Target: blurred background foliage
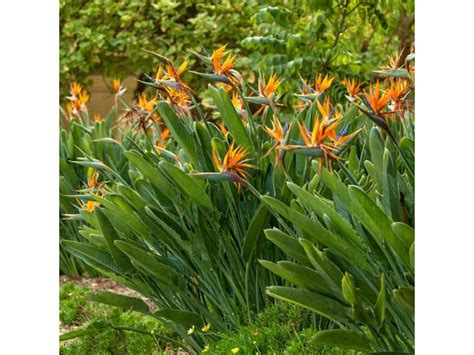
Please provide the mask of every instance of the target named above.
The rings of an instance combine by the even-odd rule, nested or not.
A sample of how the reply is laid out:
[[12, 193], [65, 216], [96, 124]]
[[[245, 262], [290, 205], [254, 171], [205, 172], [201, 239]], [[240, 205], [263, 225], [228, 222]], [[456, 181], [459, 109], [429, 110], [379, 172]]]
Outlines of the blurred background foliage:
[[[72, 80], [87, 84], [91, 74], [123, 78], [128, 76], [143, 77], [143, 71], [150, 74], [156, 71], [157, 59], [142, 49], [153, 50], [173, 59], [178, 57], [183, 58], [188, 49], [200, 51], [202, 46], [210, 50], [226, 43], [239, 57], [238, 69], [290, 74], [293, 79], [284, 83], [286, 89], [294, 89], [297, 73], [309, 79], [319, 72], [328, 72], [341, 77], [356, 76], [363, 80], [368, 72], [384, 63], [387, 54], [393, 54], [397, 50], [404, 50], [402, 57], [406, 56], [413, 42], [414, 2], [393, 0], [221, 0], [217, 1], [203, 0], [183, 1], [161, 0], [157, 1], [143, 0], [60, 0], [60, 61], [61, 85], [63, 94]], [[144, 87], [138, 84], [135, 93], [142, 91]]]

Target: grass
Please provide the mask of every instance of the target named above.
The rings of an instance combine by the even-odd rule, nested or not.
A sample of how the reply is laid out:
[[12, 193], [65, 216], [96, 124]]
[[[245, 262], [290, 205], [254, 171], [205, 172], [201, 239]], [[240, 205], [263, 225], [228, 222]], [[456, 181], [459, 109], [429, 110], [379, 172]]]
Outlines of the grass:
[[[85, 326], [99, 320], [104, 320], [114, 325], [133, 327], [173, 338], [177, 335], [171, 328], [154, 318], [134, 312], [126, 312], [114, 307], [96, 303], [88, 300], [87, 295], [90, 290], [85, 286], [78, 286], [71, 282], [67, 282], [60, 287], [60, 320], [63, 328], [69, 330]], [[61, 343], [60, 354], [68, 355], [91, 354], [163, 354], [167, 345], [153, 337], [129, 331], [123, 331], [108, 329], [95, 334], [85, 336]]]
[[335, 348], [318, 347], [310, 345], [310, 340], [314, 333], [313, 323], [314, 319], [314, 314], [300, 307], [286, 303], [276, 301], [275, 305], [269, 307], [257, 316], [254, 324], [238, 328], [232, 333], [223, 335], [221, 340], [215, 343], [209, 344], [209, 353], [214, 354], [230, 354], [232, 349], [240, 354], [312, 354], [331, 355], [342, 354], [346, 355], [357, 354], [352, 351], [347, 351]]
[[[311, 345], [310, 340], [314, 333], [314, 314], [299, 307], [287, 303], [277, 302], [273, 306], [269, 307], [257, 316], [253, 324], [241, 327], [229, 334], [220, 334], [221, 338], [218, 342], [210, 342], [208, 354], [231, 354], [232, 348], [240, 354], [291, 354], [352, 355], [357, 353], [334, 348], [316, 347]], [[84, 327], [94, 322], [103, 320], [114, 325], [131, 327], [141, 329], [171, 338], [178, 339], [177, 335], [170, 326], [160, 322], [156, 319], [136, 312], [125, 312], [117, 308], [93, 302], [88, 299], [89, 287], [76, 284], [72, 282], [66, 282], [60, 288], [60, 318], [62, 329], [66, 331]], [[73, 355], [92, 354], [97, 355], [114, 354], [170, 354], [168, 345], [151, 336], [141, 334], [133, 332], [108, 329], [97, 333], [62, 342], [60, 348], [60, 355]], [[318, 324], [319, 328], [324, 325]]]

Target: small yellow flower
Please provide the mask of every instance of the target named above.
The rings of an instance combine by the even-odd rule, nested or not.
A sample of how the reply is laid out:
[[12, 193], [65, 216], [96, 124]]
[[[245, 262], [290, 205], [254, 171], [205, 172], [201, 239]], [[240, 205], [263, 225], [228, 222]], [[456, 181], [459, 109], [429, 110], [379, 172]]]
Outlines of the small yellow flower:
[[94, 122], [100, 122], [102, 120], [102, 116], [100, 114], [96, 113], [97, 114], [94, 114], [93, 118]]
[[194, 333], [195, 328], [194, 324], [192, 327], [188, 329], [187, 334], [190, 335]]
[[202, 353], [205, 353], [209, 351], [209, 345], [205, 345], [204, 350], [203, 348]]
[[236, 347], [231, 349], [231, 353], [236, 354], [240, 352], [240, 348]]
[[208, 324], [203, 327], [202, 327], [201, 331], [205, 333], [208, 332], [211, 326], [211, 325], [209, 322]]

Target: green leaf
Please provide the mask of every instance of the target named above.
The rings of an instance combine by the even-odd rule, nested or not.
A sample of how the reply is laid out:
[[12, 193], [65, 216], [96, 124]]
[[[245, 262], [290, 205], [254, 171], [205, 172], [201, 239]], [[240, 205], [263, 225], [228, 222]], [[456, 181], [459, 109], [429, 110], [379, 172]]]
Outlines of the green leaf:
[[363, 243], [350, 224], [339, 215], [334, 209], [334, 208], [317, 195], [314, 195], [293, 183], [287, 181], [287, 185], [290, 190], [294, 194], [299, 198], [304, 206], [312, 210], [317, 214], [322, 217], [326, 214], [331, 220], [343, 237], [348, 239], [355, 247], [364, 250]]
[[102, 232], [106, 240], [109, 249], [113, 258], [118, 265], [125, 270], [132, 271], [133, 268], [129, 259], [126, 255], [115, 246], [114, 242], [120, 239], [116, 231], [105, 214], [103, 208], [97, 207], [94, 210]]
[[297, 226], [302, 228], [306, 233], [314, 239], [311, 241], [317, 241], [328, 247], [351, 262], [366, 270], [371, 270], [364, 256], [342, 238], [333, 234], [322, 226], [320, 222], [315, 219], [312, 219], [294, 209], [289, 207], [280, 201], [270, 196], [262, 196], [261, 199], [270, 207]]
[[410, 287], [400, 287], [400, 288], [393, 290], [393, 295], [395, 303], [397, 303], [403, 305], [407, 307], [412, 311], [414, 311], [415, 301], [415, 292], [414, 288]]
[[111, 327], [111, 325], [107, 322], [100, 320], [101, 321], [96, 321], [84, 328], [71, 331], [60, 335], [60, 341], [70, 340], [75, 338], [93, 334], [97, 333], [105, 329], [107, 329]]
[[173, 321], [173, 322], [185, 325], [189, 327], [195, 326], [196, 327], [203, 327], [204, 323], [200, 315], [192, 312], [179, 310], [175, 309], [161, 309], [154, 312], [153, 315], [156, 317], [161, 317]]
[[375, 306], [375, 313], [379, 327], [381, 327], [385, 319], [386, 306], [385, 305], [386, 300], [385, 283], [385, 277], [383, 273], [382, 273], [380, 281], [380, 292], [379, 292]]
[[111, 169], [106, 165], [103, 163], [99, 161], [77, 160], [79, 161], [69, 161], [72, 163], [80, 165], [87, 167], [90, 167], [99, 170], [104, 170], [106, 171]]
[[361, 351], [368, 352], [372, 350], [369, 339], [364, 335], [358, 332], [352, 330], [342, 329], [334, 329], [330, 330], [319, 331], [315, 334], [311, 340], [312, 344], [325, 346], [336, 347], [351, 349]]
[[369, 147], [371, 156], [371, 160], [375, 166], [376, 180], [379, 187], [379, 191], [382, 191], [384, 183], [384, 172], [383, 168], [384, 164], [384, 156], [383, 158], [384, 151], [384, 147], [382, 142], [382, 138], [380, 132], [376, 127], [372, 127], [369, 138]]
[[384, 173], [383, 178], [384, 182], [383, 187], [383, 196], [385, 204], [389, 210], [391, 216], [394, 221], [401, 221], [400, 191], [399, 193], [398, 179], [397, 175], [398, 173], [396, 168], [395, 163], [389, 150], [385, 149], [383, 157], [383, 167]]
[[310, 241], [303, 239], [299, 239], [299, 243], [303, 246], [307, 256], [314, 268], [322, 275], [324, 275], [328, 283], [333, 285], [331, 286], [335, 293], [340, 293], [340, 287], [343, 276], [342, 272], [326, 255], [326, 254], [314, 246]]
[[198, 167], [199, 165], [196, 148], [193, 141], [191, 133], [185, 126], [180, 119], [169, 105], [167, 102], [162, 101], [157, 104], [157, 109], [160, 115], [164, 120], [171, 133], [172, 137], [177, 141], [180, 146], [186, 153], [195, 167]]
[[410, 75], [408, 71], [404, 69], [392, 69], [390, 70], [374, 70], [373, 72], [380, 75], [385, 76], [395, 77], [398, 78], [411, 79]]
[[173, 196], [175, 193], [173, 186], [169, 184], [158, 168], [147, 161], [135, 151], [126, 151], [124, 154], [129, 161], [138, 168], [145, 177], [165, 195], [169, 196]]
[[304, 265], [310, 266], [311, 264], [306, 255], [303, 248], [295, 238], [275, 228], [273, 229], [268, 229], [264, 231], [267, 238], [271, 241], [278, 247], [282, 250], [289, 256]]
[[343, 277], [341, 283], [342, 293], [344, 297], [344, 298], [349, 304], [354, 305], [358, 304], [358, 300], [357, 291], [355, 286], [355, 282], [353, 277], [350, 273], [346, 272]]
[[248, 263], [254, 250], [261, 235], [263, 230], [270, 220], [271, 214], [266, 206], [262, 202], [257, 209], [254, 216], [251, 221], [247, 229], [246, 233], [244, 237], [244, 242], [242, 250], [243, 257], [246, 263]]
[[392, 227], [393, 232], [400, 238], [408, 245], [412, 245], [414, 243], [415, 239], [415, 232], [414, 228], [404, 223], [400, 222], [394, 222], [391, 227]]
[[344, 307], [341, 303], [332, 299], [314, 292], [281, 286], [271, 286], [267, 288], [267, 294], [278, 299], [295, 304], [299, 305], [324, 316], [339, 324], [348, 320], [347, 316], [348, 312], [348, 308]]
[[160, 256], [152, 254], [127, 242], [122, 241], [118, 241], [114, 244], [122, 251], [132, 260], [133, 264], [137, 266], [153, 277], [165, 283], [170, 289], [185, 289], [186, 283], [182, 275], [173, 268], [159, 261]]
[[204, 189], [190, 176], [185, 173], [177, 167], [165, 161], [161, 161], [159, 165], [173, 180], [181, 189], [182, 191], [190, 197], [196, 202], [202, 206], [209, 209], [213, 208], [212, 202]]
[[138, 298], [123, 295], [110, 292], [104, 292], [100, 293], [90, 294], [89, 298], [93, 301], [117, 307], [123, 309], [125, 312], [130, 310], [140, 312], [146, 314], [150, 314], [148, 305], [142, 300]]
[[358, 218], [365, 227], [377, 241], [381, 246], [385, 240], [392, 246], [392, 247], [402, 260], [409, 264], [409, 246], [405, 244], [405, 242], [394, 234], [391, 228], [392, 221], [376, 204], [373, 200], [368, 197], [366, 193], [356, 186], [349, 186], [348, 190], [349, 194], [352, 199], [352, 203], [349, 205], [350, 209]]
[[325, 278], [316, 271], [308, 267], [302, 266], [292, 262], [288, 261], [279, 261], [278, 264], [279, 266], [293, 275], [293, 279], [298, 280], [300, 285], [302, 285], [302, 288], [322, 294], [323, 294], [331, 298], [339, 298], [342, 302], [343, 300], [341, 292], [337, 293], [333, 293], [331, 287], [328, 283]]
[[304, 285], [298, 277], [288, 270], [282, 267], [279, 263], [275, 263], [265, 260], [258, 260], [259, 263], [264, 267], [269, 270], [273, 273], [287, 281], [288, 281], [296, 286], [301, 288], [305, 288]]
[[209, 84], [209, 90], [210, 94], [218, 109], [221, 114], [221, 117], [224, 123], [231, 133], [236, 140], [238, 144], [244, 146], [246, 150], [251, 148], [251, 142], [246, 130], [243, 124], [241, 119], [235, 110], [229, 97], [225, 90], [221, 88], [215, 88]]
[[100, 270], [104, 270], [107, 272], [112, 272], [119, 275], [123, 273], [123, 271], [114, 261], [110, 254], [100, 249], [84, 243], [74, 241], [64, 240], [61, 243], [65, 249], [71, 254], [82, 260], [93, 267]]

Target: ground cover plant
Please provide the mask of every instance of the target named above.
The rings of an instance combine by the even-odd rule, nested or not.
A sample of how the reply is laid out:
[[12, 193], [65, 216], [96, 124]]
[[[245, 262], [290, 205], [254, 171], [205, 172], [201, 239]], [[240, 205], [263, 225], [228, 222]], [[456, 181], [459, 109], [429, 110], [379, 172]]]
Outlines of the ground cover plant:
[[[89, 301], [88, 296], [91, 291], [90, 286], [83, 284], [78, 280], [67, 280], [60, 285], [60, 317], [61, 325], [65, 332], [69, 330], [71, 335], [76, 330], [86, 326], [101, 324], [109, 325], [109, 328], [98, 332], [91, 332], [79, 338], [72, 338], [62, 343], [59, 354], [76, 354], [103, 353], [124, 354], [135, 353], [160, 354], [172, 346], [166, 339], [173, 339], [176, 335], [173, 330], [154, 318], [146, 316], [136, 312], [124, 312], [118, 308]], [[105, 286], [110, 287], [110, 282], [104, 281]]]
[[[348, 90], [342, 100], [332, 92], [336, 79], [329, 73], [321, 73], [308, 81], [301, 80], [299, 93], [283, 92], [281, 77], [259, 74], [256, 85], [252, 85], [235, 69], [237, 58], [224, 46], [210, 51], [191, 52], [202, 67], [186, 74], [208, 80], [207, 100], [199, 100], [189, 81], [183, 80], [189, 62], [176, 63], [157, 53], [151, 52], [162, 64], [153, 76], [146, 76], [144, 83], [150, 90], [122, 115], [111, 115], [126, 126], [115, 125], [109, 129], [110, 137], [94, 136], [100, 129], [102, 120], [89, 120], [84, 105], [84, 93], [72, 85], [63, 136], [75, 136], [74, 159], [65, 158], [63, 165], [80, 167], [82, 175], [63, 196], [77, 213], [67, 213], [68, 218], [79, 225], [81, 240], [62, 240], [63, 249], [93, 269], [137, 291], [158, 307], [153, 310], [139, 298], [103, 293], [92, 296], [93, 300], [151, 316], [171, 326], [181, 339], [177, 344], [192, 353], [209, 350], [223, 335], [258, 322], [259, 314], [278, 298], [307, 308], [314, 322], [308, 325], [312, 346], [333, 346], [361, 351], [398, 351], [410, 353], [413, 349], [414, 236], [413, 191], [414, 167], [413, 155], [414, 121], [412, 111], [414, 54], [401, 63], [399, 58], [391, 59], [390, 65], [376, 70], [370, 83], [359, 83], [350, 77], [340, 82]], [[110, 155], [76, 147], [91, 140], [95, 149], [113, 149]], [[87, 187], [78, 192], [81, 181], [88, 181]], [[117, 98], [122, 89], [116, 81]]]

